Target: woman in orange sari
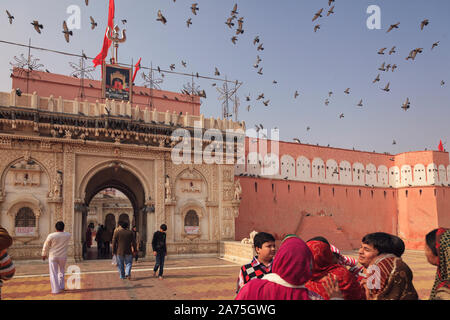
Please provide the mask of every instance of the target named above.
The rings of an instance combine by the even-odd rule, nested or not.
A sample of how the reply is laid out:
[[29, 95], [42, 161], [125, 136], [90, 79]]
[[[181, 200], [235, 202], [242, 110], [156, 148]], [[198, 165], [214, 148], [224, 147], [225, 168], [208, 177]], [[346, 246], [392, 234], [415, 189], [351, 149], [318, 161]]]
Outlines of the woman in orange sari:
[[344, 266], [335, 263], [333, 254], [327, 241], [312, 240], [307, 242], [307, 245], [312, 253], [314, 262], [312, 278], [305, 284], [305, 287], [321, 296], [328, 301], [329, 297], [326, 288], [326, 279], [331, 277], [337, 280], [339, 288], [342, 293], [345, 300], [365, 300], [365, 294], [363, 289], [358, 282], [355, 276]]

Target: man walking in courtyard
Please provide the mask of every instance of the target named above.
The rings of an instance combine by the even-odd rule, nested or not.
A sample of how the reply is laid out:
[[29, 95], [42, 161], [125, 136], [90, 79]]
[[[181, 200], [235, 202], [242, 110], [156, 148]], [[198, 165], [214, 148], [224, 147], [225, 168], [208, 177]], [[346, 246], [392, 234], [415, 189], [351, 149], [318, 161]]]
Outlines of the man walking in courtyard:
[[155, 263], [153, 276], [156, 277], [156, 273], [159, 267], [159, 272], [158, 276], [161, 281], [163, 278], [163, 273], [164, 263], [165, 257], [167, 253], [166, 242], [166, 235], [167, 227], [165, 223], [160, 226], [160, 230], [155, 232], [153, 238], [152, 243], [153, 253], [156, 258], [156, 263]]
[[42, 259], [45, 261], [48, 257], [49, 263], [50, 279], [52, 294], [58, 294], [64, 290], [64, 281], [65, 267], [67, 259], [67, 252], [69, 241], [71, 237], [70, 233], [64, 231], [64, 222], [60, 221], [55, 224], [56, 232], [49, 234], [44, 244], [42, 252]]
[[120, 222], [119, 227], [115, 230], [112, 241], [113, 250], [113, 254], [116, 255], [117, 260], [117, 264], [120, 276], [120, 279], [126, 279], [131, 280], [131, 271], [133, 259], [133, 255], [137, 254], [137, 248], [133, 232], [128, 229], [128, 222]]

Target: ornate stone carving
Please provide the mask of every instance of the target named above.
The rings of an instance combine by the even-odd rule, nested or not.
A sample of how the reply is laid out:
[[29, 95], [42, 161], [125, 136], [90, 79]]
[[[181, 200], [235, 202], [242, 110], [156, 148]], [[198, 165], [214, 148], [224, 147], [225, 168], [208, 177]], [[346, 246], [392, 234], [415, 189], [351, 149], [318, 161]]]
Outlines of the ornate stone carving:
[[251, 232], [249, 236], [251, 237], [249, 238], [245, 238], [241, 240], [241, 243], [246, 244], [254, 244], [254, 238], [255, 236], [258, 232], [254, 230], [254, 231]]
[[62, 194], [62, 186], [63, 184], [62, 173], [61, 171], [57, 171], [56, 175], [53, 182], [53, 197], [58, 198], [60, 198]]
[[233, 200], [239, 200], [241, 199], [242, 189], [239, 178], [235, 183], [235, 188]]
[[170, 181], [170, 177], [167, 175], [166, 174], [165, 181], [165, 200], [167, 201], [171, 201], [172, 199], [172, 194]]
[[230, 185], [226, 185], [224, 186], [223, 187], [223, 200], [226, 201], [231, 201], [233, 198], [233, 193], [232, 186]]

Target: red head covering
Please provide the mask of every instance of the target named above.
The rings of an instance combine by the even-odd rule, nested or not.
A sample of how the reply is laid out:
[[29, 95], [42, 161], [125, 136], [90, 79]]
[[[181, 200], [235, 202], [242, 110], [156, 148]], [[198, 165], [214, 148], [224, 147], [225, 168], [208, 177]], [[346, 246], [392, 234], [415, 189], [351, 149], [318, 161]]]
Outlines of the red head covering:
[[[274, 258], [272, 266], [272, 275], [277, 276], [282, 280], [277, 282], [271, 280], [259, 279], [254, 279], [247, 283], [240, 291], [235, 300], [311, 300], [311, 294], [303, 285], [311, 278], [312, 256], [310, 251], [302, 239], [296, 237], [289, 237], [283, 241], [280, 248]], [[284, 284], [279, 283], [284, 282]]]
[[326, 299], [329, 299], [328, 295], [323, 284], [327, 276], [331, 275], [338, 280], [339, 287], [343, 294], [345, 300], [358, 300], [365, 299], [364, 292], [354, 276], [343, 266], [333, 263], [333, 255], [329, 245], [321, 241], [309, 241], [307, 244], [313, 255], [314, 263], [312, 279], [305, 284], [307, 288], [317, 293]]

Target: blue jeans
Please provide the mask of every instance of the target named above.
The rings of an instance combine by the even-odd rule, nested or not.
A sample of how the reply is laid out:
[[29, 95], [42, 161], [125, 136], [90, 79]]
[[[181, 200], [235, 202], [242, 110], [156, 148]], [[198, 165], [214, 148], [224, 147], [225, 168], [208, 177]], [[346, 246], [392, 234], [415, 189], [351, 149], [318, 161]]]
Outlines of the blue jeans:
[[155, 273], [158, 269], [159, 267], [159, 276], [163, 276], [163, 272], [165, 257], [165, 252], [157, 252], [156, 258], [156, 262], [154, 267], [154, 271]]
[[117, 265], [119, 272], [121, 280], [122, 279], [131, 275], [131, 272], [133, 257], [132, 255], [128, 255], [122, 256], [117, 255], [116, 257], [117, 259]]

